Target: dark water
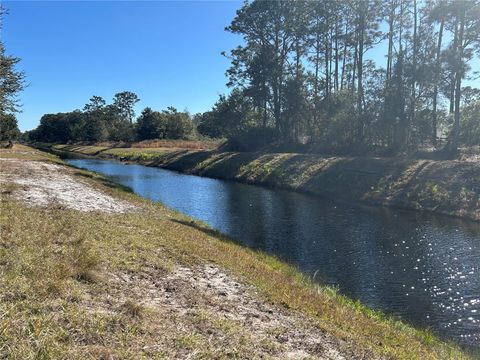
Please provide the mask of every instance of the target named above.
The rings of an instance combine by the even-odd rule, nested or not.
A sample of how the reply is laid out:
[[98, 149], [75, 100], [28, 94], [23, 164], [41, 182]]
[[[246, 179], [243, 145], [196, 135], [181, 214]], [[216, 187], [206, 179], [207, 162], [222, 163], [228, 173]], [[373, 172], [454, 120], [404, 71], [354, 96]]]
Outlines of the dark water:
[[325, 282], [339, 287], [342, 292], [373, 308], [397, 315], [416, 326], [432, 328], [438, 335], [461, 344], [476, 352], [480, 349], [480, 224], [447, 217], [390, 209], [342, 205], [316, 197], [295, 193], [181, 174], [167, 170], [103, 160], [74, 159], [67, 160], [70, 164], [107, 175], [122, 184], [130, 187], [139, 195], [161, 202], [167, 206], [200, 220], [250, 247], [263, 250], [296, 265], [303, 271]]

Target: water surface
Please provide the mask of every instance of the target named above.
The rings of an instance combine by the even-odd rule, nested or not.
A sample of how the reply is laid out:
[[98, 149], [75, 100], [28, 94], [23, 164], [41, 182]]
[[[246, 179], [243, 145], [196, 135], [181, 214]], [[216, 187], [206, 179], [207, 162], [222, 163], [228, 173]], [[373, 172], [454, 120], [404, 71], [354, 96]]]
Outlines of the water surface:
[[107, 175], [117, 182], [130, 187], [141, 196], [161, 202], [167, 206], [207, 223], [212, 227], [252, 248], [263, 250], [299, 267], [302, 271], [325, 283], [336, 286], [344, 293], [373, 308], [397, 315], [414, 325], [431, 328], [441, 337], [453, 340], [477, 352], [480, 348], [480, 224], [442, 216], [410, 211], [340, 204], [317, 197], [291, 192], [181, 174], [167, 170], [139, 165], [129, 165], [113, 161], [92, 159], [69, 159], [70, 164]]

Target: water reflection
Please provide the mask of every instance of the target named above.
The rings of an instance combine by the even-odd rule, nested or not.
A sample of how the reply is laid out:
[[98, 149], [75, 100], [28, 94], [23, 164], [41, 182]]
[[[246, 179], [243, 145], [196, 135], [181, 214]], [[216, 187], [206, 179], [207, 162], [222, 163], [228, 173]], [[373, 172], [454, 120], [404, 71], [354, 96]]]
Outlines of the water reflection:
[[131, 188], [140, 195], [163, 203], [167, 206], [204, 221], [213, 227], [253, 248], [265, 250], [298, 266], [308, 274], [318, 273], [322, 281], [337, 286], [346, 294], [374, 308], [398, 315], [414, 324], [432, 328], [440, 335], [473, 347], [480, 347], [480, 224], [420, 213], [369, 207], [341, 205], [315, 197], [294, 193], [193, 176], [188, 176], [165, 170], [101, 160], [79, 159], [68, 161], [74, 165], [109, 175], [116, 181]]

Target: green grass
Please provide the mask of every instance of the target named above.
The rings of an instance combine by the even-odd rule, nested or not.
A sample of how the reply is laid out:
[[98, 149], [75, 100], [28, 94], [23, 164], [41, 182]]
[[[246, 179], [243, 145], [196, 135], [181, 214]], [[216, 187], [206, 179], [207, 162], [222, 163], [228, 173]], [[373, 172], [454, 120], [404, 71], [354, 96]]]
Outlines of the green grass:
[[[0, 288], [0, 358], [23, 359], [67, 358], [71, 359], [98, 358], [161, 358], [184, 357], [188, 353], [197, 353], [205, 358], [254, 357], [252, 340], [232, 323], [200, 312], [188, 320], [227, 334], [229, 339], [227, 344], [212, 344], [202, 331], [187, 331], [174, 325], [187, 319], [176, 319], [164, 311], [140, 306], [135, 294], [122, 291], [112, 279], [112, 274], [136, 274], [141, 277], [147, 269], [157, 269], [168, 274], [176, 264], [192, 267], [208, 262], [226, 269], [238, 279], [257, 288], [262, 298], [278, 306], [304, 313], [326, 332], [344, 340], [360, 353], [371, 353], [394, 359], [468, 359], [456, 346], [441, 342], [428, 331], [418, 330], [370, 309], [338, 293], [335, 289], [317, 284], [294, 268], [273, 257], [241, 246], [205, 226], [159, 204], [142, 199], [95, 174], [80, 170], [75, 173], [93, 186], [115, 197], [130, 201], [141, 208], [140, 212], [123, 214], [81, 213], [77, 211], [28, 207], [12, 199], [9, 193], [1, 194]], [[45, 155], [44, 162], [52, 158]]]
[[[277, 153], [241, 153], [160, 148], [110, 148], [99, 151], [97, 156], [161, 167], [181, 172], [216, 178], [226, 179], [246, 183], [281, 188], [314, 194], [344, 202], [361, 202], [378, 205], [428, 211], [480, 221], [480, 197], [480, 163], [471, 161], [436, 161], [428, 160], [350, 157], [325, 157], [309, 154]], [[55, 149], [85, 154], [95, 153], [99, 149], [72, 145], [55, 145]], [[467, 193], [461, 189], [469, 189]]]
[[53, 149], [60, 150], [68, 149], [68, 151], [77, 152], [86, 155], [96, 155], [110, 148], [103, 146], [93, 146], [71, 145], [55, 145], [54, 144]]

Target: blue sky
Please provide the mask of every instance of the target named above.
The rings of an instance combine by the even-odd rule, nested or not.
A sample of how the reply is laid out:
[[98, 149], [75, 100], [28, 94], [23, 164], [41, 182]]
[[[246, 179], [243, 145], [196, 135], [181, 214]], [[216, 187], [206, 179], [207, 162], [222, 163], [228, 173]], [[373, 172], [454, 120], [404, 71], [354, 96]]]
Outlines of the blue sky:
[[[43, 114], [69, 111], [82, 108], [92, 95], [99, 95], [110, 101], [116, 92], [127, 90], [137, 93], [141, 100], [136, 107], [137, 116], [146, 105], [158, 110], [173, 106], [180, 110], [188, 109], [192, 113], [208, 110], [218, 98], [219, 94], [227, 92], [225, 72], [229, 66], [229, 60], [220, 55], [222, 51], [228, 51], [243, 42], [240, 37], [224, 31], [234, 17], [236, 10], [242, 6], [243, 1], [53, 1], [0, 1], [10, 12], [5, 18], [1, 35], [8, 53], [22, 58], [19, 68], [25, 71], [29, 85], [20, 96], [24, 111], [17, 115], [21, 131], [35, 128]], [[372, 58], [381, 66], [385, 66], [386, 43], [366, 53], [367, 58]], [[476, 58], [470, 65], [476, 70], [480, 70], [480, 61]], [[480, 87], [479, 79], [464, 83]]]
[[45, 113], [63, 112], [83, 107], [92, 95], [99, 95], [110, 101], [115, 92], [126, 90], [137, 92], [141, 100], [136, 109], [138, 114], [146, 105], [159, 110], [173, 105], [181, 110], [187, 109], [192, 113], [208, 110], [218, 98], [218, 94], [227, 92], [225, 72], [230, 62], [219, 53], [229, 50], [240, 43], [240, 37], [224, 31], [241, 5], [242, 1], [215, 2], [28, 2], [2, 1], [9, 13], [4, 19], [4, 27], [1, 35], [8, 53], [22, 58], [19, 68], [25, 71], [29, 85], [20, 96], [24, 111], [17, 115], [21, 131], [36, 127], [41, 116]]

